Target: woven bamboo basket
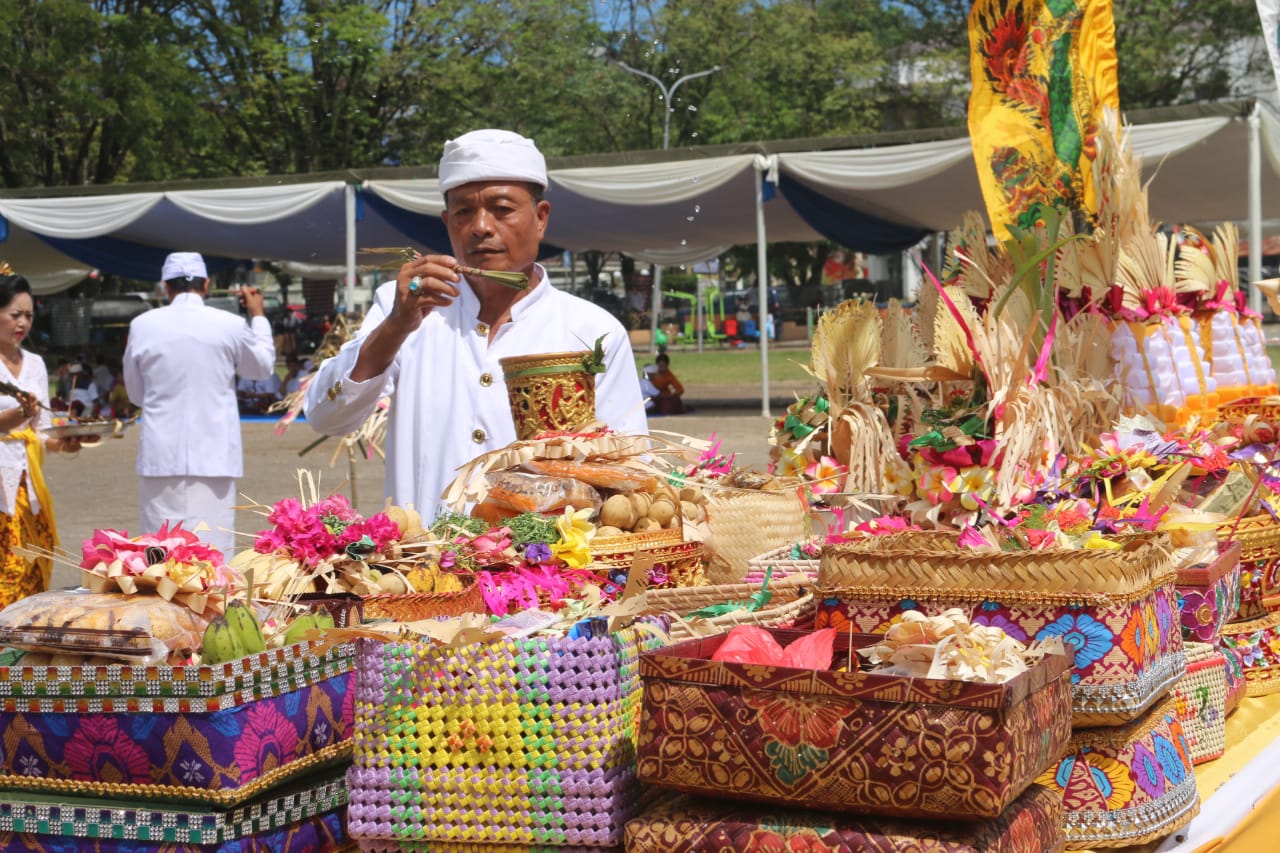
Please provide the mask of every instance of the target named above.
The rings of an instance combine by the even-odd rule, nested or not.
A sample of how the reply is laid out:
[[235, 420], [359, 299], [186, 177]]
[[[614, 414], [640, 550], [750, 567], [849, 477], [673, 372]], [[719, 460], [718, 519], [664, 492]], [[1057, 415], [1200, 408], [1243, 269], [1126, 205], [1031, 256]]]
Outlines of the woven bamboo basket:
[[772, 577], [776, 580], [793, 576], [804, 576], [816, 581], [820, 565], [819, 558], [805, 558], [793, 556], [797, 551], [797, 544], [792, 544], [771, 550], [748, 560], [748, 571], [742, 582], [756, 584], [762, 582], [767, 570], [773, 569]]
[[701, 542], [683, 540], [681, 530], [650, 531], [596, 540], [591, 542], [592, 568], [597, 571], [610, 572], [631, 567], [637, 553], [644, 551], [653, 555], [655, 566], [661, 566], [669, 578], [664, 587], [696, 587], [708, 584], [704, 569], [704, 548]]
[[1210, 644], [1190, 642], [1186, 646], [1188, 663], [1187, 674], [1174, 688], [1175, 706], [1189, 745], [1189, 752], [1194, 765], [1219, 758], [1225, 750], [1225, 728], [1228, 688], [1224, 653]]
[[1060, 637], [1074, 649], [1073, 724], [1079, 727], [1120, 725], [1143, 713], [1186, 673], [1171, 549], [1166, 535], [1124, 536], [1120, 549], [1016, 551], [972, 550], [959, 546], [955, 533], [912, 531], [824, 547], [818, 581], [820, 601], [815, 625], [865, 633], [881, 633], [910, 609], [934, 615], [954, 606], [964, 609], [975, 623], [997, 625], [1020, 641]]
[[595, 418], [595, 376], [587, 371], [584, 362], [591, 357], [591, 351], [574, 351], [499, 358], [508, 392], [509, 404], [519, 440], [528, 440], [548, 431], [570, 431], [591, 423]]
[[1225, 545], [1236, 541], [1240, 546], [1240, 604], [1235, 618], [1241, 620], [1257, 619], [1280, 607], [1280, 523], [1266, 513], [1221, 523], [1218, 527], [1219, 541]]
[[482, 593], [474, 574], [467, 572], [457, 572], [457, 576], [463, 581], [463, 589], [456, 592], [391, 594], [370, 596], [363, 599], [363, 611], [365, 620], [382, 619], [404, 622], [461, 615], [465, 613], [485, 613]]
[[816, 607], [812, 583], [806, 575], [771, 581], [769, 588], [773, 596], [768, 605], [757, 611], [740, 610], [709, 618], [691, 620], [684, 618], [685, 614], [713, 605], [746, 600], [761, 591], [762, 585], [758, 583], [711, 585], [693, 588], [675, 588], [649, 591], [648, 606], [672, 617], [669, 632], [673, 642], [725, 632], [739, 625], [785, 628], [811, 623]]
[[806, 508], [798, 494], [792, 491], [776, 492], [736, 489], [707, 488], [707, 522], [710, 534], [707, 544], [707, 575], [711, 584], [739, 583], [747, 575], [749, 561], [759, 554], [810, 538], [812, 531]]

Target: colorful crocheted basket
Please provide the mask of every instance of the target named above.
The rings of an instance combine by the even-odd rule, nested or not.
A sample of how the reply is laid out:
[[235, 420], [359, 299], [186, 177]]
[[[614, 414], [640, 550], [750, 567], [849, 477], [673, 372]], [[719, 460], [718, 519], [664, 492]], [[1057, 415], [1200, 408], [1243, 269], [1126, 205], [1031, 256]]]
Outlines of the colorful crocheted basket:
[[390, 643], [364, 640], [359, 643], [354, 764], [350, 771], [349, 829], [353, 838], [405, 842], [572, 846], [609, 846], [621, 843], [622, 827], [638, 807], [634, 770], [634, 745], [640, 698], [638, 668], [640, 651], [661, 644], [660, 634], [646, 622], [603, 636], [552, 639], [534, 636], [444, 649], [423, 643]]

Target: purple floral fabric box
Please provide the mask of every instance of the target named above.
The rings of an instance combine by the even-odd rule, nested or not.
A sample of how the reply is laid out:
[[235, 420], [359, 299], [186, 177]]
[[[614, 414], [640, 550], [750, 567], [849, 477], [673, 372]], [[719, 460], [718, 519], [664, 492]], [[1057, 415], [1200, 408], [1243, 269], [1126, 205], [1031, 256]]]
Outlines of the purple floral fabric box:
[[1241, 585], [1240, 544], [1232, 541], [1223, 547], [1217, 558], [1211, 562], [1178, 568], [1177, 587], [1183, 632], [1185, 639], [1212, 644], [1216, 643], [1223, 626], [1235, 617], [1240, 605]]
[[194, 801], [222, 805], [237, 804], [291, 777], [349, 755], [354, 716], [351, 672], [257, 699], [241, 695], [239, 703], [223, 708], [220, 700], [197, 701], [168, 699], [99, 700], [24, 700], [21, 709], [10, 704], [0, 712], [0, 789]]

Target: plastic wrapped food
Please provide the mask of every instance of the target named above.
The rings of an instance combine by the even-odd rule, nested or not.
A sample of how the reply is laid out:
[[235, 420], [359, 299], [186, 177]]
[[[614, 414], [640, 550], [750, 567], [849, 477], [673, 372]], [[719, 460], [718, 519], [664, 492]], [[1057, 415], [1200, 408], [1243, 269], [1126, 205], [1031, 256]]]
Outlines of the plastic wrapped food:
[[548, 514], [558, 512], [568, 505], [578, 509], [590, 508], [597, 511], [603, 502], [600, 494], [592, 486], [570, 477], [546, 476], [515, 471], [504, 471], [487, 474], [488, 490], [482, 505], [504, 512], [508, 517], [527, 512]]
[[96, 593], [86, 589], [48, 591], [19, 600], [0, 611], [0, 645], [53, 654], [78, 654], [109, 657], [134, 663], [179, 663], [199, 648], [211, 615], [197, 614], [186, 606], [151, 595], [127, 595], [119, 593]]

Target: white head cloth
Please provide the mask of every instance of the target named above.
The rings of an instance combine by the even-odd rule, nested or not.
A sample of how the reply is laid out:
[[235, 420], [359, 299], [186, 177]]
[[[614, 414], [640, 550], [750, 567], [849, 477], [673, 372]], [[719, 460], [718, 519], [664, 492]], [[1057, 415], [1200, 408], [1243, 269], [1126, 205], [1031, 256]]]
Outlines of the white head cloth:
[[168, 255], [163, 264], [161, 276], [161, 281], [168, 281], [175, 278], [198, 279], [204, 279], [208, 277], [205, 263], [200, 253], [190, 252], [176, 252]]
[[532, 140], [510, 131], [495, 129], [484, 129], [470, 132], [446, 142], [438, 170], [439, 186], [442, 193], [464, 184], [477, 181], [509, 180], [535, 183], [546, 189], [548, 183], [545, 159]]

